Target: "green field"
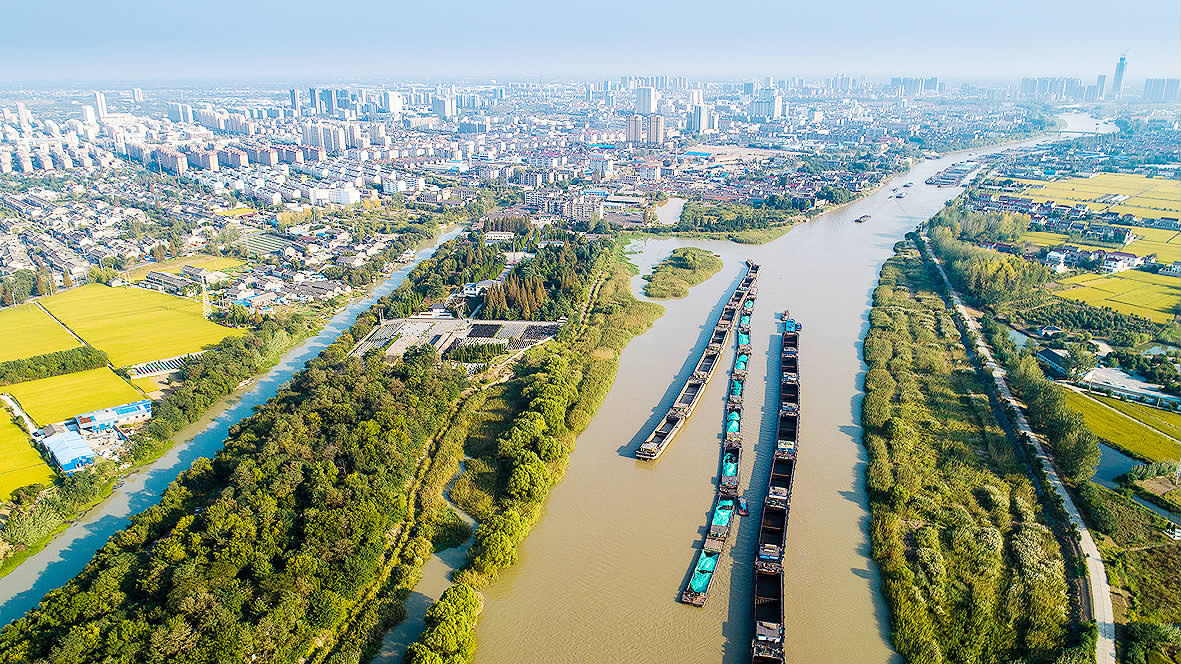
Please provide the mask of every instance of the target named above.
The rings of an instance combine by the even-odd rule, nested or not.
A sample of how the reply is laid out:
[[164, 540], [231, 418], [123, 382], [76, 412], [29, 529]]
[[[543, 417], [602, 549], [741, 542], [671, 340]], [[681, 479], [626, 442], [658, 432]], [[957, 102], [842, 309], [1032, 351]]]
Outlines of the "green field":
[[1176, 277], [1132, 270], [1109, 275], [1087, 273], [1064, 279], [1060, 282], [1073, 287], [1053, 292], [1057, 296], [1101, 307], [1105, 306], [1122, 313], [1133, 314], [1161, 323], [1172, 321], [1175, 308], [1181, 300], [1181, 280]]
[[100, 284], [90, 284], [43, 299], [42, 304], [91, 345], [108, 353], [114, 366], [122, 367], [197, 351], [205, 346], [217, 343], [227, 336], [244, 334], [244, 331], [220, 326], [202, 319], [201, 305], [195, 301], [149, 290], [129, 287], [113, 288]]
[[43, 311], [34, 302], [0, 309], [0, 329], [3, 333], [0, 337], [0, 362], [30, 357], [56, 351], [71, 349], [80, 345], [70, 333]]
[[1167, 411], [1142, 404], [1122, 400], [1102, 395], [1090, 395], [1098, 400], [1150, 427], [1176, 439], [1181, 439], [1181, 413]]
[[143, 395], [111, 370], [106, 367], [5, 386], [4, 390], [12, 394], [29, 416], [40, 426], [65, 420], [79, 414], [107, 407], [119, 405], [143, 399]]
[[177, 274], [185, 265], [204, 268], [213, 271], [225, 270], [241, 266], [246, 262], [238, 258], [220, 257], [203, 254], [195, 254], [195, 255], [179, 257], [134, 268], [128, 271], [128, 276], [132, 282], [138, 282], [144, 279], [149, 272], [156, 271]]
[[24, 431], [7, 417], [7, 413], [0, 413], [0, 500], [8, 500], [12, 491], [23, 486], [36, 483], [48, 483], [53, 476], [53, 471], [46, 464], [32, 444]]
[[1072, 390], [1067, 390], [1066, 395], [1069, 406], [1082, 414], [1087, 426], [1097, 435], [1124, 449], [1144, 458], [1154, 461], [1175, 461], [1181, 451], [1181, 446], [1158, 431], [1113, 411], [1093, 399]]

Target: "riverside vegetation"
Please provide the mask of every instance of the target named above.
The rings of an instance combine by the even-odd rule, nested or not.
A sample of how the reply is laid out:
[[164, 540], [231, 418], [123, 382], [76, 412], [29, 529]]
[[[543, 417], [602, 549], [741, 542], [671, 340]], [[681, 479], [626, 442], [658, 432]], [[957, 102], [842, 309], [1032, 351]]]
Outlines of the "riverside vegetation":
[[[503, 569], [516, 563], [518, 547], [535, 524], [551, 488], [561, 477], [578, 433], [586, 427], [609, 390], [617, 372], [619, 355], [632, 337], [647, 330], [664, 309], [660, 305], [636, 300], [630, 290], [631, 273], [618, 250], [600, 257], [597, 268], [606, 274], [583, 324], [563, 330], [556, 342], [534, 350], [517, 368], [516, 378], [500, 388], [488, 401], [481, 421], [468, 440], [467, 453], [471, 456], [450, 494], [457, 504], [479, 521], [466, 566], [456, 573], [454, 588], [482, 588]], [[462, 619], [445, 623], [446, 629], [435, 628], [428, 619], [428, 628], [408, 650], [407, 663], [469, 662], [473, 651], [475, 620]]]
[[644, 292], [647, 296], [659, 299], [682, 298], [687, 296], [690, 288], [711, 278], [723, 267], [723, 262], [716, 254], [696, 247], [681, 247], [673, 250], [668, 258], [658, 264], [651, 274], [644, 277], [647, 282], [644, 287]]
[[882, 269], [863, 349], [867, 365], [862, 420], [870, 461], [867, 469], [873, 555], [881, 570], [896, 647], [910, 662], [1087, 662], [1088, 634], [1071, 634], [1067, 577], [1060, 546], [1040, 511], [1035, 487], [1026, 467], [994, 417], [983, 379], [971, 368], [961, 333], [916, 248], [901, 243]]
[[[1168, 524], [1161, 518], [1125, 497], [1091, 481], [1100, 459], [1099, 437], [1089, 428], [1083, 415], [1073, 408], [1066, 390], [1046, 378], [1029, 348], [1021, 350], [990, 314], [982, 319], [984, 337], [1008, 372], [1010, 385], [1025, 404], [1030, 425], [1044, 437], [1100, 548], [1112, 587], [1118, 624], [1117, 639], [1129, 662], [1135, 652], [1141, 657], [1159, 646], [1181, 646], [1169, 624], [1181, 621], [1181, 580], [1175, 572], [1181, 567], [1181, 543], [1169, 539], [1160, 531]], [[1042, 296], [1033, 293], [1043, 281], [1037, 267], [1024, 267], [1012, 262], [1024, 260], [973, 247], [955, 236], [955, 216], [946, 210], [932, 219], [936, 251], [945, 260], [949, 276], [969, 299], [994, 310], [1011, 311]], [[1082, 305], [1070, 308], [1084, 321], [1119, 320], [1135, 326], [1156, 324]], [[977, 276], [996, 271], [1010, 284], [1007, 293]]]

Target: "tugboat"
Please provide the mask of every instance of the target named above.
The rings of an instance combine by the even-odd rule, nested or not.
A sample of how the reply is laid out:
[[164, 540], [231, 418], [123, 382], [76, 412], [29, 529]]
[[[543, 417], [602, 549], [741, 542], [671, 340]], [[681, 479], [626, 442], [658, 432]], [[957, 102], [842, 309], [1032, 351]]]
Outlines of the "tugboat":
[[738, 499], [738, 506], [737, 511], [740, 516], [748, 516], [749, 512], [746, 498], [741, 495]]

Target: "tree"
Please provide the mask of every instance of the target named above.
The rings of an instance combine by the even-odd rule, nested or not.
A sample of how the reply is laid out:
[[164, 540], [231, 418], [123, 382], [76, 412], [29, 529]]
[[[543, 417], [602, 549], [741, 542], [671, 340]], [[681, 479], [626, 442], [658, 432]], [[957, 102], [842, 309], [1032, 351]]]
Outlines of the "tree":
[[74, 284], [71, 276], [69, 270], [65, 270], [63, 273], [63, 288], [72, 288]]
[[151, 250], [151, 255], [154, 261], [161, 262], [165, 260], [166, 256], [164, 245], [158, 244], [153, 246]]
[[1074, 343], [1067, 346], [1068, 357], [1066, 361], [1067, 365], [1068, 373], [1071, 379], [1079, 379], [1097, 366], [1098, 361], [1096, 355], [1092, 352], [1088, 346], [1082, 343]]

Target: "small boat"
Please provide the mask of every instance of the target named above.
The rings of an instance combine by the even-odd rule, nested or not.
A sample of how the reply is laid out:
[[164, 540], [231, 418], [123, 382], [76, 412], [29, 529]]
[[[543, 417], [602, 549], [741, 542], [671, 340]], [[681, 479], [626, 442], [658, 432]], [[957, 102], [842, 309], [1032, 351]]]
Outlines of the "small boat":
[[748, 505], [745, 497], [738, 497], [738, 507], [737, 511], [740, 516], [748, 516], [749, 514]]
[[913, 184], [913, 182], [908, 182], [902, 186], [906, 187], [911, 187]]
[[863, 215], [855, 219], [855, 223], [863, 223], [871, 218], [871, 216], [867, 214], [868, 215]]

